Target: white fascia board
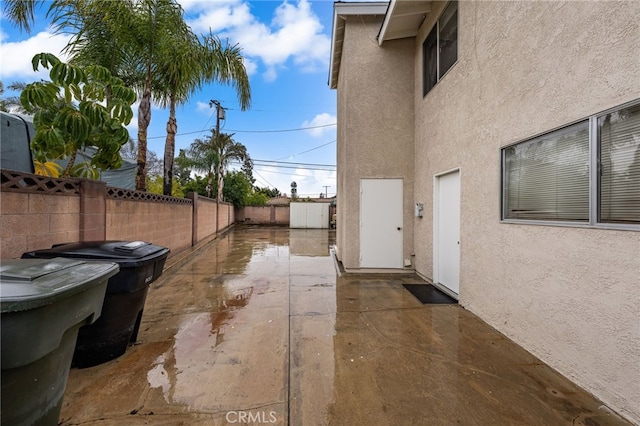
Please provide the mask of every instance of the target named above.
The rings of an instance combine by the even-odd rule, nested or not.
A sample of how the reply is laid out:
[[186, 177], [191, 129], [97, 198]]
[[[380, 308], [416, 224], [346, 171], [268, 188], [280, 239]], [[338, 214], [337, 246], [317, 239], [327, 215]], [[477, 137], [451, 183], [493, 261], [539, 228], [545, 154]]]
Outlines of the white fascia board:
[[397, 0], [391, 0], [388, 6], [388, 13], [386, 14], [378, 36], [378, 42], [381, 46], [383, 42], [392, 16], [397, 4]]

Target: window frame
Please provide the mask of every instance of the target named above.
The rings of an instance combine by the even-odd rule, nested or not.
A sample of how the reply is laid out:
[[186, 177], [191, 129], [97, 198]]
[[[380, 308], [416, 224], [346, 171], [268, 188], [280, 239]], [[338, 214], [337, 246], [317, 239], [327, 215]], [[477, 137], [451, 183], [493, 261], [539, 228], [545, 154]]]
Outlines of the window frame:
[[[437, 86], [438, 84], [458, 62], [459, 58], [459, 49], [458, 45], [459, 37], [458, 33], [459, 29], [460, 19], [459, 15], [460, 5], [460, 0], [452, 0], [443, 8], [433, 26], [427, 34], [422, 43], [422, 86], [423, 98]], [[456, 9], [455, 13], [456, 17], [456, 60], [440, 75], [440, 59], [441, 55], [440, 50], [440, 35], [441, 30], [440, 25], [441, 20], [449, 8], [452, 4], [456, 4]], [[435, 82], [431, 86], [427, 88], [427, 66], [426, 43], [432, 36], [435, 31], [435, 50], [436, 54], [435, 75]]]
[[[507, 224], [519, 224], [553, 226], [600, 229], [621, 230], [640, 231], [640, 224], [599, 222], [600, 191], [599, 189], [600, 179], [598, 172], [600, 165], [600, 140], [598, 120], [602, 117], [615, 112], [640, 105], [640, 98], [615, 107], [605, 110], [593, 115], [576, 120], [567, 124], [516, 142], [500, 147], [500, 223]], [[589, 220], [585, 222], [552, 220], [541, 220], [506, 218], [507, 187], [506, 182], [506, 152], [508, 148], [524, 143], [530, 142], [579, 124], [588, 121], [589, 137], [589, 191], [588, 195], [589, 201]]]

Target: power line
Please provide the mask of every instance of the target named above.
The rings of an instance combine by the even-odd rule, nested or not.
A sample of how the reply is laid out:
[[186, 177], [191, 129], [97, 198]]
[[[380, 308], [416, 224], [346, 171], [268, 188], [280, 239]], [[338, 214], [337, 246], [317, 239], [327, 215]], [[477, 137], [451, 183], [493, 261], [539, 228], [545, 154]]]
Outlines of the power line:
[[[268, 130], [245, 130], [223, 129], [228, 132], [241, 133], [273, 133], [290, 132], [307, 130], [326, 127], [335, 126], [336, 122], [332, 124], [329, 124], [316, 126], [296, 128], [290, 129]], [[176, 136], [183, 136], [193, 134], [202, 133], [211, 129], [205, 128], [201, 130], [181, 133], [177, 133]], [[157, 139], [166, 138], [166, 134], [162, 136], [155, 136], [147, 137], [147, 139]]]
[[289, 132], [306, 130], [320, 128], [328, 127], [337, 125], [337, 123], [330, 124], [322, 125], [300, 128], [289, 129], [269, 130], [243, 130], [225, 129], [230, 132], [241, 133], [272, 133]]
[[293, 169], [312, 170], [323, 171], [336, 172], [335, 167], [334, 169], [320, 168], [309, 167], [295, 166], [275, 165], [263, 164], [255, 164], [255, 166], [262, 167], [269, 167], [280, 168]]
[[[281, 172], [269, 170], [261, 170], [265, 173], [269, 173], [285, 175], [290, 176], [306, 176], [308, 175], [303, 175], [299, 173], [291, 173]], [[326, 179], [331, 179], [335, 180], [335, 178], [333, 177], [326, 177]], [[324, 170], [322, 171], [334, 172], [336, 171], [327, 170]]]
[[311, 166], [330, 167], [334, 167], [335, 169], [336, 165], [334, 164], [324, 164], [312, 163], [290, 162], [289, 162], [273, 160], [251, 159], [255, 162], [271, 163], [283, 164], [300, 165]]
[[295, 157], [295, 156], [304, 154], [310, 152], [328, 145], [336, 142], [338, 140], [334, 140], [321, 145], [320, 145], [305, 151], [287, 156], [285, 157], [279, 158], [276, 160], [282, 160], [288, 158]]

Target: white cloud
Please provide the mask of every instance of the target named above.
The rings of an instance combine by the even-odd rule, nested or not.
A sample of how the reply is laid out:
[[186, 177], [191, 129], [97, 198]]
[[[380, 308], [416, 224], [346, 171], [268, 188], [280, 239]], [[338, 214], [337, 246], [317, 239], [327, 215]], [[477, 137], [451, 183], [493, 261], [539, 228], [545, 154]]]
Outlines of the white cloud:
[[38, 53], [45, 52], [52, 53], [65, 62], [68, 58], [60, 52], [66, 45], [71, 36], [67, 35], [55, 35], [47, 31], [43, 31], [26, 40], [15, 42], [2, 43], [1, 47], [2, 53], [2, 66], [0, 69], [0, 79], [5, 80], [18, 80], [27, 82], [42, 79], [48, 79], [48, 70], [42, 70], [38, 73], [34, 73], [31, 62], [33, 56]]
[[[330, 38], [322, 32], [323, 28], [318, 17], [314, 14], [308, 0], [300, 0], [294, 4], [284, 1], [277, 7], [270, 24], [261, 22], [253, 15], [249, 4], [241, 0], [229, 0], [210, 2], [181, 0], [188, 16], [196, 16], [188, 22], [196, 33], [208, 33], [210, 29], [223, 39], [228, 38], [231, 43], [239, 43], [243, 53], [250, 60], [245, 65], [252, 65], [259, 60], [266, 68], [264, 75], [265, 80], [270, 81], [276, 79], [278, 70], [282, 69], [290, 61], [303, 72], [310, 72], [326, 69], [330, 48]], [[249, 73], [256, 70], [247, 68]]]
[[211, 113], [211, 108], [209, 104], [205, 102], [199, 101], [197, 101], [196, 104], [196, 110], [199, 112], [205, 112]]
[[[338, 118], [328, 113], [322, 113], [317, 115], [310, 121], [304, 121], [300, 127], [306, 128], [311, 127], [315, 127], [306, 131], [314, 137], [319, 137], [323, 136], [327, 132], [335, 132], [335, 126], [327, 126], [332, 124], [336, 124]], [[319, 126], [325, 126], [323, 127], [317, 127]]]
[[282, 193], [291, 196], [291, 182], [295, 181], [297, 185], [298, 196], [315, 198], [319, 196], [321, 192], [325, 192], [325, 186], [328, 186], [327, 191], [329, 197], [335, 195], [336, 187], [336, 171], [330, 171], [311, 170], [298, 168], [291, 174], [282, 171], [285, 169], [267, 166], [254, 166], [254, 176], [256, 179], [256, 185], [262, 187], [268, 186], [270, 187], [274, 186]]

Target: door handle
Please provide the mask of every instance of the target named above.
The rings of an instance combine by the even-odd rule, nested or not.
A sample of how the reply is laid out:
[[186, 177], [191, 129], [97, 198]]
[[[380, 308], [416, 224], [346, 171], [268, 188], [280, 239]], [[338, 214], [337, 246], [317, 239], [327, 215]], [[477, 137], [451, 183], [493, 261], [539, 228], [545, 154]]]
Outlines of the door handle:
[[401, 227], [397, 227], [397, 230], [401, 230], [403, 228]]

